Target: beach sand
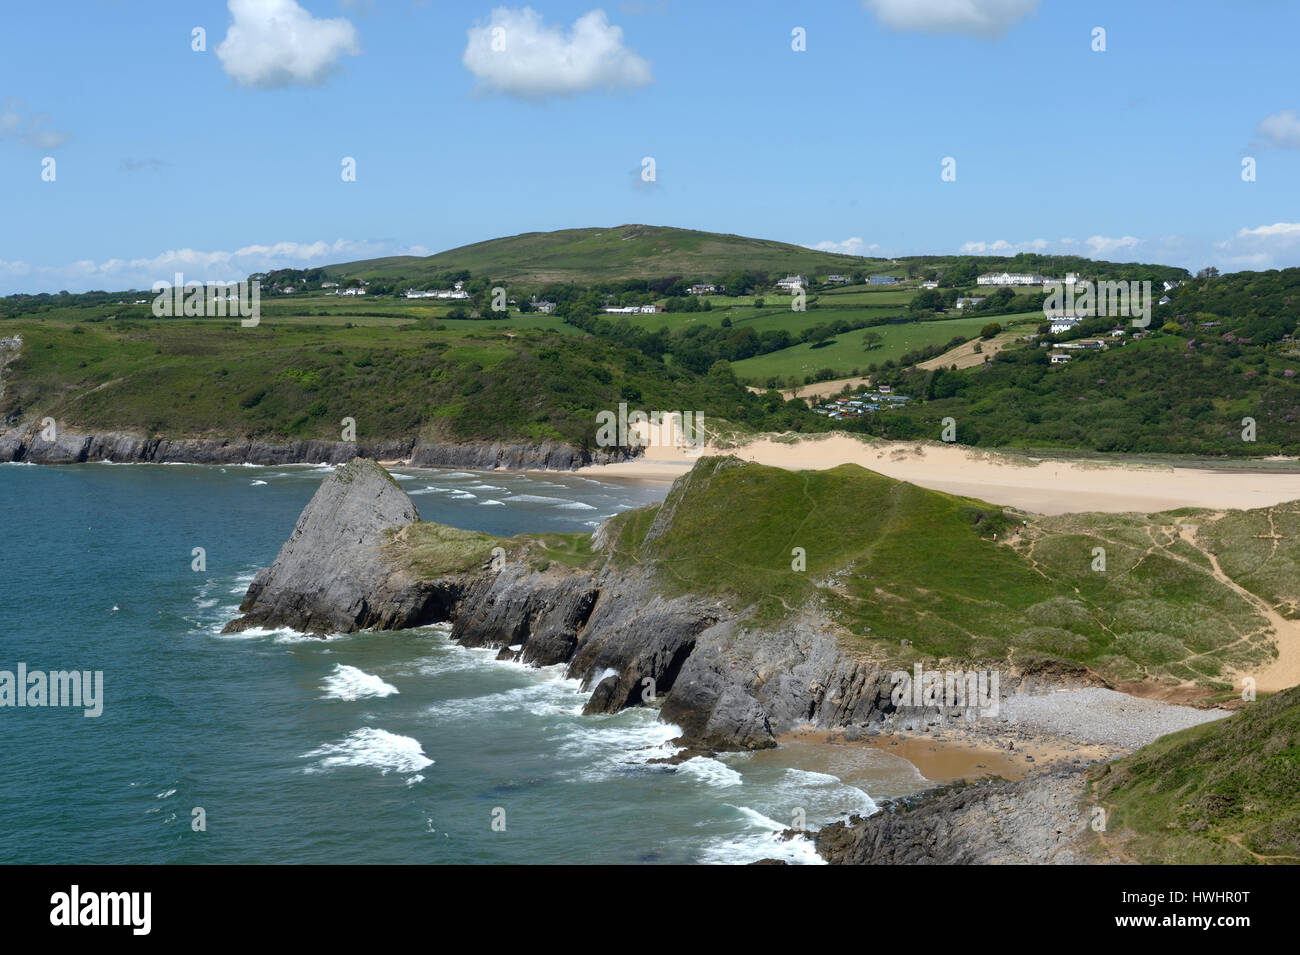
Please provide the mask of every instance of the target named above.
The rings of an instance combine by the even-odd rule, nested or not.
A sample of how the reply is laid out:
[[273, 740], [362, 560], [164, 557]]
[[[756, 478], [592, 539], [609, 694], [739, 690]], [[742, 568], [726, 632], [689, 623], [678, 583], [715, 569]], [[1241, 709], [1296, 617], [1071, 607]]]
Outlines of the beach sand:
[[[976, 498], [1030, 512], [1052, 515], [1077, 512], [1154, 512], [1192, 506], [1217, 510], [1254, 508], [1300, 499], [1300, 467], [1272, 472], [1079, 461], [1040, 461], [936, 443], [867, 441], [846, 434], [794, 439], [764, 438], [730, 449], [707, 448], [705, 454], [732, 454], [745, 460], [792, 470], [825, 469], [849, 463], [927, 488]], [[686, 472], [699, 457], [673, 447], [651, 447], [636, 461], [583, 468], [579, 473], [668, 481]]]

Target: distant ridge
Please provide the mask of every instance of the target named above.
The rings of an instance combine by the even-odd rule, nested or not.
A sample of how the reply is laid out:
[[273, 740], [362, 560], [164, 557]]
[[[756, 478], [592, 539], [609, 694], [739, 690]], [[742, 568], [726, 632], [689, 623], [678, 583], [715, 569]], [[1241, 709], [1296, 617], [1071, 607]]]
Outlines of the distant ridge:
[[340, 263], [323, 269], [333, 280], [359, 279], [426, 284], [447, 273], [469, 271], [473, 276], [524, 284], [573, 283], [582, 285], [623, 280], [678, 278], [719, 281], [726, 275], [745, 270], [765, 272], [774, 279], [789, 274], [818, 275], [863, 273], [907, 276], [909, 266], [944, 266], [961, 263], [983, 270], [1046, 271], [1059, 276], [1070, 270], [1109, 277], [1188, 278], [1186, 270], [1167, 266], [1095, 261], [1077, 256], [1022, 254], [1016, 256], [930, 255], [903, 255], [896, 258], [865, 257], [822, 251], [790, 243], [730, 234], [639, 224], [526, 233], [482, 241], [427, 256], [399, 256]]
[[629, 278], [648, 279], [674, 275], [708, 277], [745, 269], [781, 273], [852, 271], [889, 261], [820, 251], [778, 241], [651, 225], [629, 224], [614, 226], [527, 233], [478, 242], [425, 257], [403, 256], [356, 261], [327, 267], [325, 271], [335, 278], [361, 278], [429, 280], [441, 273], [465, 269], [495, 279], [541, 283], [556, 282], [588, 282]]

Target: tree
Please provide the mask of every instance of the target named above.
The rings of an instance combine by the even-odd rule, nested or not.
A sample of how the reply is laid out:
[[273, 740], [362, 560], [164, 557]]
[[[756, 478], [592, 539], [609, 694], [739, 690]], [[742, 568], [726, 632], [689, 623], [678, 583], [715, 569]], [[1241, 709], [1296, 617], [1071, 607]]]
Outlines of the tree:
[[996, 322], [990, 322], [982, 327], [980, 333], [981, 339], [990, 339], [1002, 331], [1002, 326]]
[[870, 351], [881, 346], [883, 340], [883, 336], [877, 332], [873, 331], [869, 331], [864, 334], [863, 339], [864, 350]]

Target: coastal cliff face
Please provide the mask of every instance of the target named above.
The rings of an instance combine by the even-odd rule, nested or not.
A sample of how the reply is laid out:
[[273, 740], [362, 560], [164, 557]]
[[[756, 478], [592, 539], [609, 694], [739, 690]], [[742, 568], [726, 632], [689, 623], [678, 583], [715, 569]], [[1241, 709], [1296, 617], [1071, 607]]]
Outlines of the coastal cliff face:
[[408, 496], [378, 464], [358, 457], [326, 479], [303, 511], [294, 530], [272, 565], [256, 574], [240, 607], [241, 616], [226, 626], [223, 632], [239, 632], [253, 627], [288, 628], [316, 634], [409, 627], [431, 616], [445, 615], [460, 595], [458, 581], [420, 581], [407, 571], [392, 566], [382, 549], [392, 531], [418, 521], [418, 512]]
[[870, 817], [856, 817], [821, 828], [814, 839], [819, 854], [831, 864], [886, 865], [944, 864], [1074, 864], [1095, 861], [1086, 854], [1087, 815], [1084, 806], [1085, 778], [1080, 768], [1063, 769], [1015, 781], [995, 780], [931, 791], [916, 799], [901, 801]]
[[380, 460], [404, 460], [417, 467], [524, 470], [529, 469], [566, 470], [627, 459], [623, 449], [588, 451], [566, 444], [547, 442], [528, 444], [494, 442], [432, 443], [421, 440], [385, 440], [359, 443], [313, 440], [278, 443], [258, 440], [147, 438], [119, 431], [90, 434], [59, 430], [55, 441], [45, 440], [39, 428], [10, 430], [0, 434], [0, 462], [26, 462], [40, 464], [68, 464], [101, 461], [117, 463], [186, 463], [212, 465], [235, 464], [280, 465], [302, 463], [340, 465], [358, 456]]
[[[621, 566], [608, 558], [585, 570], [550, 561], [542, 571], [518, 555], [493, 567], [490, 560], [456, 572], [422, 578], [385, 543], [402, 540], [401, 530], [419, 520], [415, 505], [378, 464], [358, 458], [325, 479], [272, 566], [257, 574], [229, 631], [257, 627], [285, 627], [312, 633], [405, 628], [450, 620], [453, 639], [466, 646], [500, 648], [500, 657], [539, 666], [563, 663], [590, 693], [586, 713], [616, 712], [631, 705], [659, 705], [662, 719], [682, 727], [684, 745], [697, 750], [745, 750], [775, 746], [777, 735], [800, 725], [842, 726], [893, 721], [890, 670], [845, 652], [836, 641], [833, 627], [813, 613], [801, 613], [772, 630], [743, 625], [723, 603], [694, 596], [668, 596], [656, 582], [654, 568], [636, 564]], [[910, 713], [908, 724], [945, 718], [937, 711]], [[673, 520], [671, 511], [659, 514], [656, 527]]]

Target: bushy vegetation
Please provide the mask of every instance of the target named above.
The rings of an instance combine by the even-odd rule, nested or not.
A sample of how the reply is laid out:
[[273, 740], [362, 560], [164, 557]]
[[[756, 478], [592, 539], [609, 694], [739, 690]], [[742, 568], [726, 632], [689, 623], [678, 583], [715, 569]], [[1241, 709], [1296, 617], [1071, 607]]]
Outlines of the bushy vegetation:
[[158, 435], [338, 439], [342, 417], [355, 418], [358, 439], [427, 437], [436, 440], [563, 441], [587, 448], [595, 447], [596, 413], [627, 401], [631, 409], [697, 411], [713, 421], [750, 429], [797, 429], [822, 426], [800, 402], [785, 402], [778, 393], [756, 396], [735, 381], [724, 363], [703, 375], [653, 361], [640, 353], [600, 339], [585, 339], [537, 329], [440, 331], [417, 324], [393, 328], [266, 323], [245, 330], [232, 322], [173, 321], [69, 323], [6, 323], [6, 333], [24, 337], [22, 353], [8, 366], [0, 419], [10, 425], [50, 416], [69, 429], [136, 430]]
[[1300, 861], [1300, 717], [1300, 687], [1294, 687], [1246, 705], [1243, 710], [1226, 719], [1171, 734], [1098, 771], [1092, 782], [1093, 795], [1109, 811], [1105, 839], [1142, 864], [1295, 864]]
[[[1157, 307], [1147, 338], [1093, 353], [1074, 352], [1069, 364], [1050, 366], [1047, 349], [1034, 342], [1004, 349], [986, 367], [963, 370], [882, 369], [881, 377], [904, 393], [924, 398], [899, 414], [851, 422], [847, 428], [893, 437], [939, 437], [941, 418], [951, 416], [967, 425], [970, 443], [991, 446], [1083, 448], [1103, 452], [1183, 453], [1249, 456], [1300, 452], [1300, 344], [1292, 343], [1300, 306], [1300, 269], [1196, 279], [1173, 291], [1170, 303]], [[1115, 324], [1113, 319], [1096, 319], [1062, 338], [1092, 336]], [[1253, 440], [1248, 429], [1247, 417], [1254, 421]]]

